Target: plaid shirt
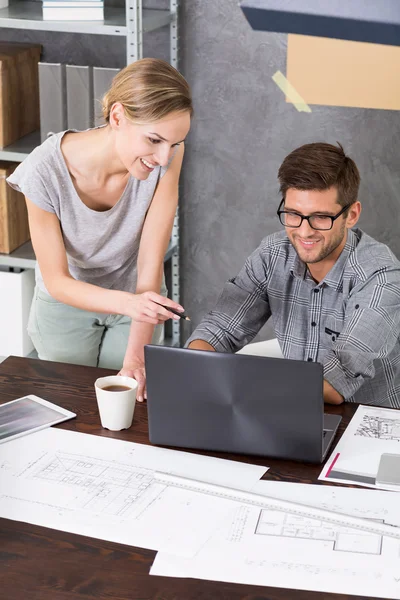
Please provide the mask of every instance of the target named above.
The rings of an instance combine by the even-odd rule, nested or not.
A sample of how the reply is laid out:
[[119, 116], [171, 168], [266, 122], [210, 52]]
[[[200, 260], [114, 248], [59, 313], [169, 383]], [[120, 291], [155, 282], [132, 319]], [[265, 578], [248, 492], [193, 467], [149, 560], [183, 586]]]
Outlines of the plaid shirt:
[[346, 244], [336, 263], [320, 283], [315, 283], [284, 232], [280, 232], [267, 237], [248, 259], [238, 275], [227, 282], [215, 308], [203, 320], [193, 333], [186, 345], [195, 339], [205, 340], [219, 352], [235, 352], [251, 341], [270, 316], [283, 354], [286, 358], [309, 361], [317, 361], [323, 364], [325, 379], [348, 401], [400, 408], [400, 263], [386, 245], [377, 242], [359, 229], [349, 230]]

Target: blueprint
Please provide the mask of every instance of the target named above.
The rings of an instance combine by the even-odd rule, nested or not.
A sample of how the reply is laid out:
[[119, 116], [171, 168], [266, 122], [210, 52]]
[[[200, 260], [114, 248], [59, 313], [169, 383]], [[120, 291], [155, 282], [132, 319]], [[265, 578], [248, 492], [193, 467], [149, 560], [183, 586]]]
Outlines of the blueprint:
[[324, 467], [318, 478], [326, 481], [360, 485], [373, 488], [379, 487], [384, 489], [383, 485], [377, 486], [376, 481], [381, 456], [385, 453], [394, 454], [400, 454], [400, 412], [395, 409], [389, 409], [360, 405], [354, 415], [341, 438]]
[[82, 455], [63, 452], [56, 452], [52, 454], [46, 454], [36, 463], [30, 467], [29, 477], [34, 481], [50, 482], [71, 488], [76, 488], [76, 493], [73, 498], [74, 508], [82, 509], [101, 514], [107, 514], [121, 517], [125, 519], [132, 515], [140, 499], [148, 490], [153, 480], [152, 471], [127, 464], [98, 459]]
[[211, 483], [223, 482], [227, 485], [240, 485], [244, 489], [251, 489], [267, 469], [263, 467], [126, 442], [114, 439], [50, 428], [2, 445], [0, 449], [0, 516], [75, 533], [146, 548], [170, 550], [190, 556], [208, 539], [234, 503], [220, 498], [205, 498], [193, 492], [180, 490], [163, 485], [154, 480], [154, 472], [159, 471], [185, 476], [194, 475]]
[[367, 533], [363, 533], [349, 528], [335, 526], [320, 520], [301, 517], [276, 511], [260, 510], [259, 517], [254, 533], [257, 535], [261, 535], [299, 539], [330, 542], [332, 551], [349, 552], [356, 552], [368, 554], [382, 554], [382, 540], [383, 536]]
[[[320, 520], [296, 516], [273, 510], [267, 510], [244, 504], [232, 507], [230, 516], [213, 535], [195, 556], [187, 558], [159, 552], [150, 571], [152, 575], [187, 577], [267, 586], [351, 594], [384, 598], [400, 599], [400, 541], [379, 535], [338, 526], [330, 525]], [[253, 492], [272, 497], [290, 500], [348, 514], [394, 525], [400, 525], [397, 495], [389, 492], [262, 481], [254, 487]]]
[[386, 418], [374, 415], [364, 414], [355, 434], [356, 435], [384, 440], [392, 440], [400, 442], [400, 418]]

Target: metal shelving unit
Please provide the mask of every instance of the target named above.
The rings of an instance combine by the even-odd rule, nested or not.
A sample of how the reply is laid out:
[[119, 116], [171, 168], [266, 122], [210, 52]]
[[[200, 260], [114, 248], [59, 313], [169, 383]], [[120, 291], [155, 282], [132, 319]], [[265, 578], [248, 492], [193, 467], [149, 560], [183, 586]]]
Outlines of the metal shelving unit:
[[[129, 36], [129, 21], [126, 14], [131, 9], [105, 7], [105, 21], [55, 21], [43, 20], [41, 2], [29, 1], [11, 0], [8, 7], [0, 9], [0, 28], [8, 28], [40, 31], [52, 31], [72, 33], [95, 34], [118, 36]], [[171, 11], [142, 9], [141, 28], [143, 32], [153, 31], [171, 23], [173, 17]], [[141, 2], [127, 2], [132, 5], [141, 4]]]
[[36, 146], [40, 145], [40, 131], [35, 131], [21, 138], [12, 144], [0, 150], [0, 160], [3, 160], [17, 162], [22, 162], [28, 155]]
[[0, 254], [0, 266], [4, 266], [12, 268], [25, 269], [30, 269], [35, 268], [36, 260], [31, 241], [29, 241], [22, 245], [10, 254]]
[[[6, 254], [0, 253], [0, 266], [4, 266], [12, 268], [25, 269], [34, 269], [36, 265], [36, 259], [31, 241], [28, 241], [10, 254]], [[164, 260], [167, 261], [175, 256], [176, 249], [176, 245], [172, 239], [168, 247]]]
[[[43, 20], [41, 3], [36, 1], [10, 0], [9, 6], [0, 10], [0, 28], [3, 28], [88, 34], [96, 34], [126, 37], [126, 65], [143, 57], [143, 33], [152, 31], [170, 25], [170, 62], [176, 69], [178, 66], [178, 10], [179, 0], [170, 0], [170, 10], [142, 9], [142, 0], [125, 0], [125, 8], [105, 8], [104, 21], [53, 21]], [[171, 261], [170, 279], [167, 283], [172, 300], [179, 302], [179, 222], [177, 211], [170, 243], [164, 261]], [[22, 162], [34, 148], [40, 144], [40, 132], [36, 131], [22, 138], [16, 142], [0, 150], [0, 160]], [[0, 266], [25, 269], [34, 268], [36, 261], [31, 242], [27, 242], [10, 254], [0, 254]], [[164, 341], [166, 345], [180, 345], [180, 326], [179, 321], [172, 321], [171, 336]]]

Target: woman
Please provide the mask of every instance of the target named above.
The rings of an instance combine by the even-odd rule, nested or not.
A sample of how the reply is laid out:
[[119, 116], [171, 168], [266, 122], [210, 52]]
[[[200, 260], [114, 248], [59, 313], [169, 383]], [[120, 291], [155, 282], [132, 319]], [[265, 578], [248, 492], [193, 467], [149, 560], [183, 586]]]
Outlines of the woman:
[[70, 130], [53, 135], [31, 153], [8, 179], [8, 183], [26, 196], [32, 242], [37, 259], [36, 287], [29, 320], [28, 331], [41, 359], [112, 368], [138, 380], [138, 401], [145, 397], [144, 344], [160, 342], [160, 323], [170, 318], [179, 318], [158, 304], [182, 311], [180, 305], [166, 298], [166, 290], [160, 290], [163, 282], [163, 260], [170, 239], [178, 198], [178, 183], [184, 151], [183, 142], [189, 130], [192, 108], [189, 86], [183, 77], [168, 63], [155, 59], [142, 59], [128, 66], [117, 75], [103, 101], [104, 126], [78, 132]]

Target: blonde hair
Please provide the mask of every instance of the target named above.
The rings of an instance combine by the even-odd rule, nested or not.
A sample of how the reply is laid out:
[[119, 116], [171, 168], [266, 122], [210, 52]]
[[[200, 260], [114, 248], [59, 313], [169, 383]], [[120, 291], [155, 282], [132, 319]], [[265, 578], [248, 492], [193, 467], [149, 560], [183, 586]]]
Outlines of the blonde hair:
[[193, 108], [189, 85], [183, 76], [167, 62], [160, 59], [146, 58], [131, 63], [117, 74], [114, 78], [110, 89], [104, 96], [102, 102], [102, 110], [104, 119], [108, 124], [111, 108], [116, 101], [122, 104], [126, 117], [134, 123], [148, 123], [157, 121], [173, 112], [189, 112], [192, 116]]

